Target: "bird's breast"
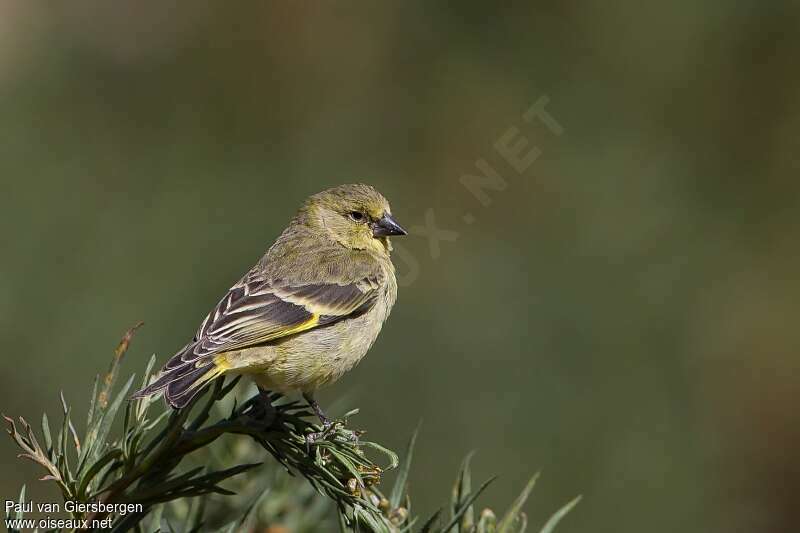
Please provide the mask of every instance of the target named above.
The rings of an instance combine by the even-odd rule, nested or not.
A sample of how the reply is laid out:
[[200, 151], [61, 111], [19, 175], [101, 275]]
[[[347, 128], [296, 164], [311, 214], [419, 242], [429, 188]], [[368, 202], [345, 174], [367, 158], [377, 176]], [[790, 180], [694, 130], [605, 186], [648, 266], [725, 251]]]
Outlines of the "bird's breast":
[[291, 390], [312, 391], [335, 381], [352, 368], [364, 357], [376, 340], [395, 303], [397, 295], [396, 282], [393, 273], [388, 281], [381, 286], [374, 306], [361, 315], [344, 319], [338, 322], [291, 337], [274, 345], [276, 359], [265, 369], [264, 384], [282, 390]]

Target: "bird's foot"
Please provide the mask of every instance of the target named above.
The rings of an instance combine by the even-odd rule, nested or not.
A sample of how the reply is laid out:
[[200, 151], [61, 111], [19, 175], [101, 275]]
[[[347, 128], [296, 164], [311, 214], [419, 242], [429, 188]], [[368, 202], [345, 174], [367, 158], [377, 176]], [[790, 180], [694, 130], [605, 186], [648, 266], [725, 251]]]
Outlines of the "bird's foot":
[[327, 440], [332, 437], [339, 441], [345, 441], [354, 443], [358, 442], [360, 436], [364, 432], [356, 430], [345, 429], [346, 419], [341, 419], [331, 420], [326, 418], [321, 420], [322, 426], [320, 431], [312, 432], [306, 434], [306, 444], [310, 455], [312, 446], [323, 440]]
[[253, 398], [253, 402], [247, 414], [260, 426], [265, 430], [271, 427], [277, 416], [277, 412], [272, 403], [269, 391], [259, 387], [259, 392], [257, 396]]
[[311, 446], [322, 440], [327, 439], [334, 434], [339, 440], [343, 439], [352, 442], [357, 442], [360, 432], [345, 429], [348, 415], [341, 419], [331, 419], [327, 417], [317, 402], [316, 402], [311, 394], [306, 393], [303, 395], [314, 412], [318, 417], [322, 424], [321, 431], [308, 433], [306, 436], [306, 444], [310, 455]]
[[306, 434], [306, 445], [310, 454], [311, 446], [312, 446], [321, 440], [325, 440], [333, 432], [335, 432], [336, 424], [337, 423], [325, 418], [322, 422], [322, 426], [321, 431], [313, 432]]

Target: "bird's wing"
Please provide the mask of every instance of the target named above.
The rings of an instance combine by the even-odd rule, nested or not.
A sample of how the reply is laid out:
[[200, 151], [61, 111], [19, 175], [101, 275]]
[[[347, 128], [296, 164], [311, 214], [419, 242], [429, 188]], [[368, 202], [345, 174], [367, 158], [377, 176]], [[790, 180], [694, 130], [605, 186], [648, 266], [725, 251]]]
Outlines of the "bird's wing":
[[174, 366], [213, 354], [260, 344], [338, 321], [344, 318], [361, 314], [370, 309], [375, 301], [379, 284], [377, 278], [365, 278], [356, 282], [346, 284], [328, 283], [316, 283], [294, 284], [277, 281], [254, 281], [244, 280], [232, 288], [206, 318], [195, 336], [194, 342], [183, 351], [170, 366]]

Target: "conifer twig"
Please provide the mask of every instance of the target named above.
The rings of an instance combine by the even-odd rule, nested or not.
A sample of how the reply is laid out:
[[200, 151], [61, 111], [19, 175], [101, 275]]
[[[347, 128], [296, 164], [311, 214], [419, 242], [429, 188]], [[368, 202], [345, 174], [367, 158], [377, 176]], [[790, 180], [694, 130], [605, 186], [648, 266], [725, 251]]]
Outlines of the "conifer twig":
[[[305, 406], [272, 392], [266, 398], [272, 407], [265, 410], [264, 395], [257, 394], [240, 404], [231, 401], [239, 378], [225, 381], [221, 378], [184, 408], [176, 411], [151, 398], [128, 399], [134, 376], [114, 393], [121, 362], [140, 323], [125, 333], [102, 380], [96, 378], [87, 415], [87, 426], [81, 439], [71, 419], [72, 410], [62, 395], [63, 418], [59, 435], [53, 440], [46, 415], [41, 418], [42, 445], [32, 427], [22, 416], [16, 421], [4, 415], [10, 436], [23, 452], [19, 456], [33, 461], [46, 471], [41, 479], [57, 483], [64, 499], [91, 505], [88, 512], [75, 512], [73, 518], [88, 520], [90, 524], [110, 517], [115, 531], [127, 531], [148, 524], [144, 530], [170, 531], [168, 513], [193, 529], [207, 531], [206, 520], [224, 525], [223, 531], [240, 531], [245, 525], [280, 520], [297, 523], [297, 530], [317, 530], [325, 507], [313, 503], [312, 495], [299, 484], [279, 475], [279, 468], [304, 481], [336, 509], [340, 527], [384, 533], [411, 532], [419, 520], [411, 515], [408, 479], [417, 431], [412, 437], [388, 498], [377, 487], [387, 471], [398, 468], [398, 455], [379, 444], [361, 439], [363, 432], [348, 428], [348, 421], [358, 410], [349, 412], [310, 446], [308, 436], [323, 429], [305, 419], [313, 416]], [[483, 510], [476, 522], [472, 505], [490, 482], [471, 490], [469, 456], [462, 466], [454, 488], [448, 518], [438, 513], [422, 524], [419, 531], [473, 533], [522, 533], [528, 521], [521, 509], [532, 488], [534, 479], [499, 522], [492, 511]], [[273, 486], [247, 482], [246, 472], [265, 467]], [[542, 532], [549, 533], [577, 500], [572, 501], [549, 520]], [[110, 430], [121, 409], [123, 413], [122, 434], [112, 439]], [[141, 385], [149, 383], [156, 356], [151, 357]], [[222, 445], [238, 450], [221, 457], [219, 441], [228, 434]], [[252, 494], [247, 498], [233, 498], [232, 486]], [[262, 467], [264, 450], [276, 461]]]

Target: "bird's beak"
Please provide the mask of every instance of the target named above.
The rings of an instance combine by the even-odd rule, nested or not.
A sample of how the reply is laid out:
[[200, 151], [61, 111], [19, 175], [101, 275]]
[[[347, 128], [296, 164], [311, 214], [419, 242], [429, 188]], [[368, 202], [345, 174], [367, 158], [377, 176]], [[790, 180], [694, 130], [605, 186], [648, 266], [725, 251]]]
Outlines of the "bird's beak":
[[398, 223], [390, 214], [386, 213], [382, 218], [373, 224], [372, 228], [374, 237], [397, 236], [407, 235], [409, 233], [404, 229]]

